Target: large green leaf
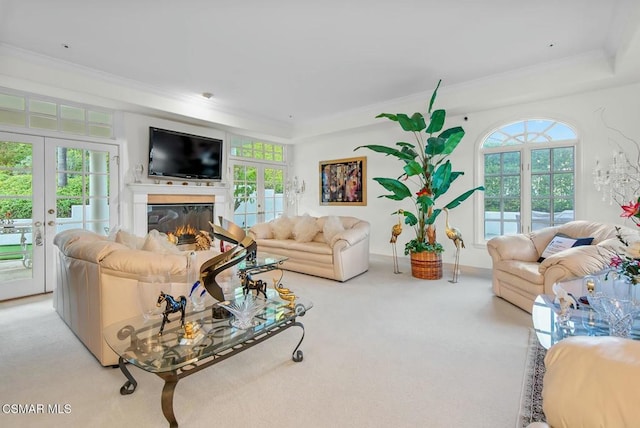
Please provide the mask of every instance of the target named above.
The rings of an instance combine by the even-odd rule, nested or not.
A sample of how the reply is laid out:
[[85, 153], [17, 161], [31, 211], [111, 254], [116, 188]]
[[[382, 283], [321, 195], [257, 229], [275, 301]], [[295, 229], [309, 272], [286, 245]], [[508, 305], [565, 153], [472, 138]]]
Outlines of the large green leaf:
[[393, 156], [399, 159], [404, 160], [411, 160], [415, 158], [415, 155], [413, 155], [404, 149], [400, 151], [395, 148], [381, 145], [365, 145], [363, 146], [359, 146], [354, 149], [355, 151], [361, 148], [366, 148], [375, 152], [382, 153]]
[[426, 127], [426, 125], [424, 117], [421, 113], [417, 112], [410, 117], [413, 122], [417, 132], [424, 130]]
[[446, 162], [438, 167], [432, 177], [432, 186], [434, 190], [433, 198], [436, 199], [443, 194], [447, 192], [450, 186], [451, 182], [451, 171], [452, 167], [450, 162], [447, 160]]
[[432, 111], [432, 108], [436, 98], [438, 89], [441, 83], [441, 78], [432, 94], [428, 108], [428, 111], [429, 115]]
[[393, 121], [396, 121], [397, 123], [398, 119], [397, 116], [394, 114], [384, 113], [382, 113], [378, 115], [377, 114], [376, 118], [383, 118], [383, 117]]
[[452, 153], [465, 134], [465, 132], [462, 127], [455, 127], [446, 130], [439, 135], [439, 138], [445, 139], [445, 146], [442, 154], [448, 155]]
[[484, 186], [479, 186], [477, 187], [472, 189], [465, 192], [450, 202], [445, 206], [445, 208], [450, 209], [457, 207], [459, 205], [476, 191], [485, 191]]
[[445, 140], [441, 138], [437, 137], [429, 137], [427, 140], [427, 145], [425, 148], [425, 154], [429, 156], [439, 155], [442, 154], [445, 148]]
[[439, 209], [434, 209], [431, 216], [426, 219], [425, 222], [428, 225], [433, 224], [438, 216], [442, 210], [438, 208]]
[[410, 226], [415, 226], [418, 222], [418, 220], [416, 216], [412, 213], [405, 210], [403, 214], [404, 214], [405, 218], [405, 223], [409, 225]]
[[414, 160], [407, 162], [408, 163], [404, 166], [404, 170], [408, 176], [422, 175], [424, 172], [422, 166], [419, 162], [418, 163]]
[[434, 205], [434, 201], [431, 197], [424, 195], [423, 195], [416, 198], [416, 202], [420, 207], [421, 211], [425, 212], [427, 211], [429, 207]]
[[428, 127], [425, 132], [428, 134], [432, 134], [440, 131], [443, 127], [445, 122], [446, 114], [446, 110], [440, 109], [435, 111], [431, 114], [430, 123]]
[[400, 181], [396, 179], [385, 178], [377, 177], [377, 178], [372, 179], [376, 181], [386, 189], [393, 193], [390, 195], [384, 195], [378, 196], [396, 200], [402, 200], [406, 198], [411, 196], [411, 191], [405, 184]]

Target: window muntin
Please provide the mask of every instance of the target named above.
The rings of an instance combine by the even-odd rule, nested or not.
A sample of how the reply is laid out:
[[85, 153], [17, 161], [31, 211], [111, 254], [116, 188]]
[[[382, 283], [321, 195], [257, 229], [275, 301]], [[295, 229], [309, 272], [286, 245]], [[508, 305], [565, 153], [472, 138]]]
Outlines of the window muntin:
[[17, 94], [9, 93], [9, 90], [0, 89], [0, 124], [24, 127], [34, 129], [43, 129], [81, 135], [114, 139], [114, 112], [80, 105], [71, 105], [67, 102], [43, 99], [36, 95], [26, 94]]
[[487, 240], [495, 236], [518, 233], [527, 230], [535, 230], [545, 227], [563, 223], [575, 219], [575, 148], [577, 141], [577, 134], [567, 125], [558, 121], [543, 119], [531, 119], [508, 124], [490, 133], [481, 144], [485, 190], [483, 197], [484, 240]]

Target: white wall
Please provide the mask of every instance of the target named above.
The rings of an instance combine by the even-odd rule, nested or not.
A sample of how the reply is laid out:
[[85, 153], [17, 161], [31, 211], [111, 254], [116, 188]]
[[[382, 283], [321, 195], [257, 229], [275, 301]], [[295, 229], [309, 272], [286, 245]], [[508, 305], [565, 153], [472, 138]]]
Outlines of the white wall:
[[[640, 142], [640, 83], [627, 86], [579, 94], [530, 103], [466, 113], [467, 121], [461, 116], [447, 118], [446, 127], [462, 125], [467, 134], [451, 157], [454, 170], [463, 170], [466, 174], [457, 180], [442, 201], [446, 204], [450, 198], [483, 182], [477, 176], [478, 145], [488, 132], [504, 124], [527, 118], [549, 118], [563, 121], [575, 127], [582, 140], [577, 151], [576, 218], [631, 225], [620, 218], [621, 208], [602, 201], [602, 195], [594, 189], [592, 171], [598, 158], [607, 165], [617, 144], [623, 145], [628, 153], [637, 154], [632, 144], [607, 128], [601, 117], [602, 108], [606, 123]], [[391, 255], [390, 233], [392, 225], [398, 220], [389, 214], [402, 207], [399, 202], [376, 197], [386, 192], [380, 185], [373, 181], [373, 177], [398, 177], [401, 172], [401, 163], [395, 159], [363, 149], [353, 152], [358, 145], [373, 144], [388, 145], [411, 138], [397, 124], [380, 118], [379, 124], [306, 140], [297, 144], [293, 163], [294, 173], [307, 182], [307, 192], [301, 197], [299, 212], [317, 215], [353, 215], [371, 222], [371, 253]], [[368, 167], [367, 176], [368, 205], [364, 207], [320, 206], [318, 191], [319, 182], [318, 161], [354, 156], [367, 156]], [[487, 269], [491, 263], [485, 245], [474, 232], [481, 233], [481, 223], [473, 220], [482, 214], [476, 198], [472, 197], [451, 211], [450, 223], [462, 231], [467, 248], [461, 251], [460, 264]], [[444, 215], [437, 219], [438, 240], [445, 246], [444, 263], [453, 263], [454, 247], [444, 234]], [[399, 254], [403, 254], [404, 244], [415, 235], [406, 225], [398, 241]], [[447, 108], [447, 99], [441, 93], [436, 103], [437, 108]], [[411, 114], [415, 110], [400, 110], [392, 113], [402, 112]]]
[[[226, 133], [222, 130], [162, 119], [144, 115], [131, 113], [124, 113], [123, 118], [124, 123], [123, 132], [124, 145], [121, 163], [123, 181], [121, 185], [121, 192], [122, 216], [120, 226], [125, 229], [132, 229], [133, 207], [133, 195], [127, 184], [134, 182], [133, 168], [137, 163], [141, 163], [145, 169], [142, 180], [143, 183], [152, 183], [153, 179], [147, 177], [149, 128], [150, 126], [208, 137], [221, 139], [226, 142], [227, 138]], [[223, 182], [227, 182], [226, 175], [228, 147], [228, 142], [225, 146], [225, 154], [223, 162]], [[182, 180], [173, 180], [178, 191]]]

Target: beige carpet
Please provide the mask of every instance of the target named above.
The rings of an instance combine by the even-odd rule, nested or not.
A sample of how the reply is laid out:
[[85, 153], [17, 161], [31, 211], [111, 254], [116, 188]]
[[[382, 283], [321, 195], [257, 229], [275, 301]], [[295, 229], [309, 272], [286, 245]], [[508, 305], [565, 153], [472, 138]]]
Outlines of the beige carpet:
[[[175, 412], [181, 427], [223, 426], [227, 428], [348, 427], [515, 427], [518, 421], [519, 403], [531, 324], [529, 314], [492, 295], [488, 278], [472, 278], [463, 272], [457, 284], [449, 284], [450, 272], [441, 281], [424, 281], [411, 278], [407, 264], [401, 264], [403, 275], [394, 275], [390, 257], [373, 256], [369, 272], [343, 283], [287, 272], [282, 283], [315, 303], [313, 309], [300, 319], [306, 326], [303, 363], [291, 362], [291, 352], [299, 339], [299, 329], [293, 328], [245, 352], [179, 382], [175, 395]], [[131, 371], [140, 384], [134, 395], [122, 396], [118, 392], [125, 379], [118, 369], [102, 368], [54, 312], [50, 294], [0, 304], [0, 329], [2, 340], [0, 351], [0, 400], [2, 404], [59, 404], [61, 409], [68, 404], [69, 414], [0, 414], [0, 426], [16, 427], [167, 427], [160, 408], [161, 378], [132, 367]]]

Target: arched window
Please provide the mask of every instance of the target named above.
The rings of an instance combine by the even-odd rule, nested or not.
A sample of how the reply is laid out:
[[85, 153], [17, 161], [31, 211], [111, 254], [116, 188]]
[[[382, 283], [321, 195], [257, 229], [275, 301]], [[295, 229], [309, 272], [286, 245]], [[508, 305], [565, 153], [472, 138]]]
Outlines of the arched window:
[[545, 119], [529, 119], [505, 125], [490, 132], [481, 144], [482, 164], [481, 169], [485, 187], [483, 211], [484, 215], [484, 239], [487, 240], [495, 236], [526, 232], [568, 222], [575, 219], [575, 151], [578, 140], [576, 132], [568, 125], [557, 121]]

